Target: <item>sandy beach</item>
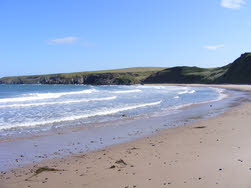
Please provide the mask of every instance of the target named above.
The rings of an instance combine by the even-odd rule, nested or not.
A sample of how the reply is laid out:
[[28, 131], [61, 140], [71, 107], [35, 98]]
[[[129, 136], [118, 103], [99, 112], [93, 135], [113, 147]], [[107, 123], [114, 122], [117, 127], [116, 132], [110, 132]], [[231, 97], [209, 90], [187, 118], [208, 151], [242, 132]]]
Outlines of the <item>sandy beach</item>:
[[[168, 187], [179, 188], [183, 187], [190, 188], [210, 188], [214, 187], [235, 188], [242, 188], [251, 187], [251, 152], [250, 148], [251, 142], [251, 128], [250, 124], [251, 120], [251, 102], [247, 101], [246, 102], [229, 110], [223, 114], [216, 117], [204, 120], [178, 127], [160, 131], [153, 135], [132, 142], [115, 145], [95, 152], [74, 155], [61, 159], [55, 159], [41, 162], [37, 164], [28, 165], [23, 168], [13, 170], [9, 172], [0, 173], [0, 188], [15, 188], [32, 187], [36, 188], [45, 187], [76, 188], [80, 187], [97, 188], [147, 188]], [[251, 86], [243, 85], [216, 85], [216, 87], [247, 91], [251, 92]], [[188, 86], [205, 86], [203, 85], [193, 84]]]

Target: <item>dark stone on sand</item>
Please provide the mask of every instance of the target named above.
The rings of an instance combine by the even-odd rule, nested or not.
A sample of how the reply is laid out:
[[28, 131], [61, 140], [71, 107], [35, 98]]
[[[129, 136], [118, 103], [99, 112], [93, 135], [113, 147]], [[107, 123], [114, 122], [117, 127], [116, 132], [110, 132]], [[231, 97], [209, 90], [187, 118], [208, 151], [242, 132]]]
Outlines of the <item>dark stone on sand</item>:
[[198, 126], [194, 127], [194, 129], [202, 129], [207, 127], [205, 126]]
[[34, 175], [37, 175], [42, 173], [43, 172], [50, 172], [61, 171], [59, 170], [54, 168], [50, 168], [45, 166], [46, 167], [41, 167], [36, 170]]
[[122, 159], [119, 160], [114, 163], [119, 164], [127, 165], [127, 163]]

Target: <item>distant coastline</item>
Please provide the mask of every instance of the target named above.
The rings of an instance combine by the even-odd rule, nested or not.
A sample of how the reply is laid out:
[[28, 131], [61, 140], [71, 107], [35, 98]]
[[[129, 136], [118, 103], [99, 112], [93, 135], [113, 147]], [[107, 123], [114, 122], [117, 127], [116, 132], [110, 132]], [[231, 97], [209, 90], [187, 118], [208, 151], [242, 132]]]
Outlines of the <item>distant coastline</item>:
[[98, 71], [86, 72], [68, 73], [58, 74], [38, 75], [26, 76], [4, 77], [0, 79], [0, 84], [75, 84], [98, 85], [123, 85], [146, 84], [171, 83], [188, 84], [251, 84], [251, 53], [244, 53], [237, 59], [234, 62], [222, 67], [214, 68], [207, 68], [191, 67], [181, 66], [169, 68], [159, 67], [141, 67], [121, 69]]

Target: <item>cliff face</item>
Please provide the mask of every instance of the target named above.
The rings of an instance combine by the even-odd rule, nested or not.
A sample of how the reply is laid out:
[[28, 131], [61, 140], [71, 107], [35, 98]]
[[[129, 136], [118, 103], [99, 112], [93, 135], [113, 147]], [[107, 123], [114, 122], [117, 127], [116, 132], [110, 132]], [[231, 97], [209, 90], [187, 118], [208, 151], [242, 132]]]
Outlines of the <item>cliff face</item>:
[[231, 64], [230, 64], [228, 69], [225, 74], [224, 74], [215, 81], [218, 83], [222, 83], [241, 84], [251, 84], [251, 53], [244, 53], [236, 60]]
[[6, 78], [0, 79], [0, 83], [9, 84], [82, 84], [101, 85], [118, 85], [122, 84], [126, 85], [131, 84], [135, 84], [139, 83], [139, 81], [132, 78], [137, 77], [137, 75], [133, 74], [127, 74], [123, 73], [119, 74], [113, 73], [101, 73], [99, 74], [92, 74], [80, 76], [76, 76], [67, 78], [60, 75], [48, 76], [37, 76], [39, 77], [34, 76]]
[[102, 85], [126, 85], [139, 84], [146, 78], [152, 74], [160, 70], [162, 70], [165, 68], [155, 67], [144, 67], [142, 68], [133, 68], [113, 70], [105, 71], [83, 72], [75, 73], [57, 74], [43, 75], [25, 76], [9, 77], [5, 77], [0, 79], [0, 84], [79, 84]]

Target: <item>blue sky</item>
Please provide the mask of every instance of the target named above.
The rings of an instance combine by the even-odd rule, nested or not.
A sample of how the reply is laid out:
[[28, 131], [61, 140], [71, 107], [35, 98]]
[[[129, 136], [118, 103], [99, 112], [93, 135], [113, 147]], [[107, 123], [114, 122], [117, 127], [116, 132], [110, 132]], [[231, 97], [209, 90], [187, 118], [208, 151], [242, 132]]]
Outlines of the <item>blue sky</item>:
[[70, 72], [144, 66], [154, 66], [167, 67], [184, 65], [189, 66], [212, 67], [221, 66], [231, 62], [245, 52], [251, 51], [251, 0], [121, 0], [6, 0], [0, 0], [0, 77], [4, 76]]

